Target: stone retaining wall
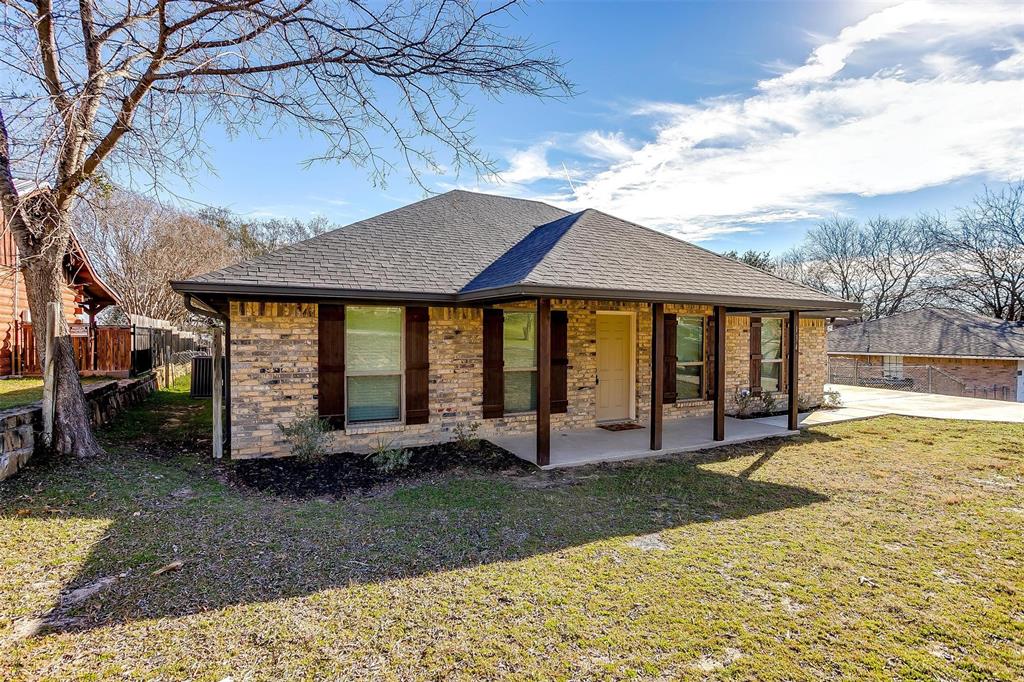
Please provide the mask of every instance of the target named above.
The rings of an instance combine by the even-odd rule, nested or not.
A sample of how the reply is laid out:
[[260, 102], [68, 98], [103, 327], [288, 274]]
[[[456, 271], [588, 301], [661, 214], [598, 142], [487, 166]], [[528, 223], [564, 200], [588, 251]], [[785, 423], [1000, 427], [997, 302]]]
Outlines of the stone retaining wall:
[[[31, 405], [0, 411], [0, 480], [8, 478], [22, 468], [34, 453], [41, 439], [42, 421], [42, 406], [37, 402]], [[94, 427], [106, 424], [125, 408], [139, 403], [156, 390], [157, 384], [156, 374], [150, 373], [139, 377], [85, 385], [86, 396], [90, 412], [90, 418]]]

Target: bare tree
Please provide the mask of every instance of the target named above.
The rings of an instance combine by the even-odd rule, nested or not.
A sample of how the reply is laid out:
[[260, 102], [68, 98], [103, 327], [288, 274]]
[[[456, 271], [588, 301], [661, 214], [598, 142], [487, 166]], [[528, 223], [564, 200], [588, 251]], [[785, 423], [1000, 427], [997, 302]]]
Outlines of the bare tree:
[[771, 265], [776, 274], [828, 293], [863, 304], [863, 317], [867, 319], [889, 316], [925, 302], [928, 289], [926, 281], [938, 250], [933, 234], [936, 218], [922, 215], [914, 219], [877, 217], [862, 225], [853, 219], [833, 216], [823, 221], [808, 231], [803, 243], [775, 259]]
[[104, 280], [117, 292], [122, 310], [126, 313], [168, 320], [180, 325], [191, 317], [180, 296], [170, 288], [168, 281], [186, 278], [228, 265], [239, 260], [222, 231], [190, 214], [164, 205], [131, 192], [116, 190], [79, 202], [74, 212], [76, 232]]
[[1024, 319], [1024, 203], [1024, 182], [1018, 182], [996, 192], [988, 189], [969, 206], [959, 210], [954, 221], [936, 224], [932, 237], [940, 246], [939, 260], [940, 266], [938, 288], [954, 305], [1006, 320]]
[[860, 225], [854, 219], [833, 215], [809, 230], [804, 243], [804, 260], [814, 263], [817, 278], [825, 291], [848, 300], [863, 301], [870, 285], [870, 276], [864, 252], [865, 242]]
[[[511, 0], [488, 6], [469, 0], [394, 0], [381, 5], [339, 0], [141, 0], [138, 4], [100, 0], [3, 0], [0, 28], [0, 64], [6, 85], [0, 100], [0, 205], [20, 248], [33, 318], [44, 319], [47, 302], [60, 301], [63, 256], [69, 244], [72, 204], [88, 182], [104, 175], [129, 184], [140, 176], [156, 185], [167, 171], [186, 176], [203, 153], [202, 132], [208, 123], [219, 122], [232, 132], [295, 124], [321, 137], [325, 145], [321, 160], [346, 160], [365, 165], [375, 179], [383, 179], [392, 168], [378, 150], [389, 142], [416, 178], [419, 169], [437, 167], [436, 152], [447, 152], [449, 168], [490, 168], [474, 147], [463, 95], [468, 88], [535, 95], [568, 94], [571, 89], [556, 58], [539, 52], [524, 39], [504, 35], [500, 22], [520, 3]], [[55, 447], [62, 452], [89, 455], [101, 451], [92, 435], [70, 341], [62, 321], [54, 351], [56, 374]], [[34, 189], [22, 195], [14, 178], [34, 180]], [[36, 328], [38, 347], [44, 347], [42, 324]]]
[[932, 236], [938, 220], [922, 214], [915, 219], [879, 217], [869, 220], [862, 234], [862, 252], [869, 277], [869, 285], [865, 293], [865, 317], [871, 319], [890, 316], [908, 309], [911, 304], [924, 304], [924, 279], [938, 251], [936, 241]]
[[772, 271], [773, 267], [773, 260], [769, 251], [761, 251], [749, 249], [740, 254], [735, 250], [726, 251], [721, 254], [724, 256], [742, 262], [753, 267], [768, 271]]
[[322, 216], [317, 216], [305, 221], [298, 219], [252, 219], [236, 215], [224, 208], [208, 208], [198, 212], [197, 217], [208, 224], [216, 227], [227, 241], [229, 247], [240, 261], [247, 260], [273, 251], [285, 245], [311, 238], [338, 227]]

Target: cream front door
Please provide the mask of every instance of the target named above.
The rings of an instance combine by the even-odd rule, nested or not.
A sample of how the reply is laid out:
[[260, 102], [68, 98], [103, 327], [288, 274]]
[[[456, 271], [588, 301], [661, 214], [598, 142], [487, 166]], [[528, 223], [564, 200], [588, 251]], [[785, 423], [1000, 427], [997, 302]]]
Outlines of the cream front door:
[[630, 366], [631, 316], [619, 314], [599, 314], [597, 316], [597, 406], [596, 417], [598, 421], [622, 420], [630, 418], [630, 401], [632, 393], [632, 375]]

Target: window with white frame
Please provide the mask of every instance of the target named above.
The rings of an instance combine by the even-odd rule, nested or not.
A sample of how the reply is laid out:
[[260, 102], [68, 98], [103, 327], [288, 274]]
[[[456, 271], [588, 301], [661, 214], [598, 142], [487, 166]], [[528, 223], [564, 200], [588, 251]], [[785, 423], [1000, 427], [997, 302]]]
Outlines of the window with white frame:
[[400, 420], [401, 414], [403, 347], [403, 308], [395, 307], [346, 306], [345, 333], [347, 420], [350, 423]]
[[504, 314], [503, 337], [504, 383], [504, 409], [506, 413], [526, 412], [535, 410], [537, 405], [537, 359], [536, 312], [505, 310]]
[[883, 357], [883, 376], [888, 379], [903, 379], [903, 357], [899, 355], [887, 355]]
[[760, 384], [763, 392], [775, 392], [781, 390], [781, 384], [783, 360], [783, 320], [779, 318], [762, 318], [761, 339]]
[[676, 335], [676, 388], [677, 400], [689, 400], [702, 398], [704, 394], [704, 318], [699, 316], [681, 316], [677, 318]]

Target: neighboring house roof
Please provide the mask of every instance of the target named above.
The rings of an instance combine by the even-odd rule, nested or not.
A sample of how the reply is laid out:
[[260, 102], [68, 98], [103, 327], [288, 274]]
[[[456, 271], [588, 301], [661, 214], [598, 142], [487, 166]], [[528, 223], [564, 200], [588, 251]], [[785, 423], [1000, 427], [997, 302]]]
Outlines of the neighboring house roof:
[[590, 209], [574, 214], [540, 202], [455, 190], [376, 216], [266, 255], [188, 280], [171, 284], [182, 293], [413, 299], [459, 302], [490, 300], [536, 295], [725, 303], [736, 305], [838, 310], [857, 306], [650, 229]]
[[120, 301], [114, 292], [101, 278], [89, 258], [87, 252], [82, 246], [73, 229], [72, 228], [71, 239], [71, 248], [67, 256], [72, 276], [72, 283], [82, 287], [91, 302], [99, 305], [96, 310], [109, 305], [118, 305]]
[[[111, 305], [119, 303], [117, 296], [100, 277], [72, 227], [70, 247], [66, 255], [67, 263], [72, 279], [71, 284], [82, 287], [89, 300], [102, 306]], [[44, 186], [32, 181], [15, 179], [14, 184], [20, 198], [23, 199]], [[7, 229], [6, 223], [2, 229]]]
[[882, 354], [924, 356], [975, 357], [1018, 359], [1024, 357], [1024, 324], [1002, 320], [956, 310], [941, 308], [926, 308], [834, 329], [828, 333], [827, 343], [828, 352], [834, 354]]

